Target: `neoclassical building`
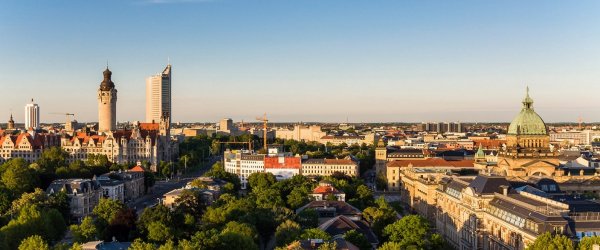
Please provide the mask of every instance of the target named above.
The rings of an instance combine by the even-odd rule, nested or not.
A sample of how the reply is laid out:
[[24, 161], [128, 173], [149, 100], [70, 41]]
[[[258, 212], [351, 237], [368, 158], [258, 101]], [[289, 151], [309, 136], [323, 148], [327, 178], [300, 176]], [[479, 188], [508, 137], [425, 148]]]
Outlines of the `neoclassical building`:
[[162, 116], [160, 123], [135, 123], [132, 129], [127, 129], [111, 131], [106, 132], [100, 135], [83, 132], [78, 133], [74, 136], [64, 135], [61, 140], [61, 147], [70, 154], [69, 161], [81, 160], [85, 161], [90, 154], [105, 155], [110, 162], [121, 164], [141, 162], [146, 161], [151, 164], [151, 168], [154, 172], [158, 164], [162, 161], [169, 161], [178, 155], [178, 142], [171, 137], [169, 131], [169, 122], [167, 116]]
[[522, 106], [521, 110], [509, 125], [506, 137], [506, 143], [500, 150], [497, 164], [486, 167], [479, 165], [482, 168], [486, 168], [493, 173], [500, 175], [507, 176], [523, 177], [530, 176], [562, 176], [564, 171], [558, 171], [559, 166], [558, 153], [550, 143], [550, 138], [547, 126], [543, 120], [535, 111], [533, 107], [533, 100], [529, 95], [529, 89], [527, 88], [526, 95], [522, 102]]
[[60, 135], [49, 133], [37, 133], [33, 131], [29, 131], [27, 132], [22, 132], [17, 134], [5, 133], [0, 133], [0, 164], [12, 158], [22, 158], [31, 163], [38, 160], [44, 150], [54, 146], [60, 146]]

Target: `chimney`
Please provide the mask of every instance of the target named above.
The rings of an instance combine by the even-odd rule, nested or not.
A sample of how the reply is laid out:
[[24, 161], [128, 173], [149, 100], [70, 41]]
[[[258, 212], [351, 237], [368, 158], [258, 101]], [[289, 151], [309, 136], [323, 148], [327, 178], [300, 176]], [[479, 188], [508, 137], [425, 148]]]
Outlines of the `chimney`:
[[503, 185], [500, 186], [500, 187], [502, 191], [502, 194], [506, 196], [507, 196], [509, 188], [509, 186]]

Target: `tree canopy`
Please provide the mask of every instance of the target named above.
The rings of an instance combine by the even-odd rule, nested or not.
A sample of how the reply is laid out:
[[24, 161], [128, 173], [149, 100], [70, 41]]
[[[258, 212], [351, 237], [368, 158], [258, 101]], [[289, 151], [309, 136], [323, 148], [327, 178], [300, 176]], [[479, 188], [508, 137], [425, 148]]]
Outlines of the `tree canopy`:
[[526, 248], [528, 250], [574, 250], [574, 244], [567, 236], [559, 234], [552, 235], [550, 232], [546, 232], [546, 233], [539, 235], [533, 243]]

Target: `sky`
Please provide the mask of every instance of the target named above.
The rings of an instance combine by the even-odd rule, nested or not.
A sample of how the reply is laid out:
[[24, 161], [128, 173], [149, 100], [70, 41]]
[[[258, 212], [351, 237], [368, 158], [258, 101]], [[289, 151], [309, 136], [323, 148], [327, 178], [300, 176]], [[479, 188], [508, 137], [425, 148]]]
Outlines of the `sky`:
[[24, 105], [32, 98], [40, 105], [42, 122], [63, 122], [65, 117], [54, 113], [75, 113], [76, 120], [90, 122], [97, 121], [97, 92], [108, 60], [118, 92], [117, 117], [119, 121], [145, 120], [145, 78], [159, 72], [166, 66], [168, 58], [173, 66], [173, 122], [215, 122], [225, 117], [248, 122], [265, 113], [272, 122], [415, 122], [428, 121], [499, 122], [510, 121], [520, 110], [525, 88], [529, 86], [535, 109], [546, 122], [575, 121], [580, 117], [587, 122], [600, 121], [600, 1], [509, 0], [505, 1], [389, 0], [56, 0], [39, 1], [20, 0], [1, 0], [0, 12], [0, 121], [4, 122], [12, 112], [17, 123], [23, 122]]

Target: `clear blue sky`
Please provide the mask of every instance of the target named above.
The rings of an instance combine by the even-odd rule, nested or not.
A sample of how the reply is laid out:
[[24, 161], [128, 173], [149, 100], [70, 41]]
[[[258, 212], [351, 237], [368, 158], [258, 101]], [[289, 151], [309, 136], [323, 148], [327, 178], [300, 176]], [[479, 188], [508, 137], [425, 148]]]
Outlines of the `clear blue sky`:
[[52, 112], [74, 112], [79, 121], [97, 121], [96, 92], [102, 79], [102, 72], [108, 59], [118, 91], [118, 120], [144, 120], [145, 78], [162, 70], [170, 56], [173, 67], [174, 121], [216, 121], [222, 117], [250, 120], [266, 111], [272, 121], [345, 121], [347, 116], [350, 122], [387, 121], [510, 121], [519, 110], [526, 85], [530, 86], [535, 108], [546, 121], [574, 121], [580, 116], [587, 121], [600, 121], [600, 1], [528, 1], [366, 0], [362, 1], [336, 0], [52, 0], [44, 1], [4, 0], [0, 5], [0, 81], [2, 97], [0, 101], [0, 118], [4, 123], [12, 110], [18, 122], [23, 122], [23, 107], [32, 96], [41, 107], [43, 121], [63, 121], [64, 117], [48, 114]]

